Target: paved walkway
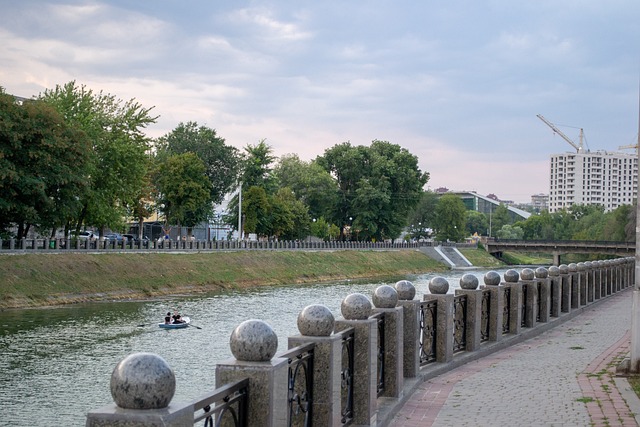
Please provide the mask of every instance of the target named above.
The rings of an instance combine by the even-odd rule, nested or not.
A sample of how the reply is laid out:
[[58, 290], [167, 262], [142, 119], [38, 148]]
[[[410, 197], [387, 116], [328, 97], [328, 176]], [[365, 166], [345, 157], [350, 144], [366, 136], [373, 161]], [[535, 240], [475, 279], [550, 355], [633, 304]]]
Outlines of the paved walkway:
[[421, 384], [390, 423], [391, 427], [516, 426], [640, 426], [633, 414], [640, 414], [640, 402], [624, 380], [614, 379], [616, 366], [629, 353], [632, 291], [621, 292], [589, 309], [572, 319], [539, 336], [462, 366]]

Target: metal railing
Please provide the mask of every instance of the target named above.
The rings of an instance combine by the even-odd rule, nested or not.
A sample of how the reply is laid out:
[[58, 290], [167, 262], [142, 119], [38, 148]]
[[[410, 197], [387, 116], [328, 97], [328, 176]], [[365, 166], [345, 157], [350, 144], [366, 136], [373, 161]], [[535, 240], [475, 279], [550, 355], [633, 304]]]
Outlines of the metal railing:
[[225, 385], [202, 397], [196, 400], [192, 403], [194, 411], [194, 425], [200, 421], [205, 420], [204, 427], [210, 427], [226, 426], [243, 427], [249, 423], [247, 417], [248, 411], [248, 396], [249, 378]]

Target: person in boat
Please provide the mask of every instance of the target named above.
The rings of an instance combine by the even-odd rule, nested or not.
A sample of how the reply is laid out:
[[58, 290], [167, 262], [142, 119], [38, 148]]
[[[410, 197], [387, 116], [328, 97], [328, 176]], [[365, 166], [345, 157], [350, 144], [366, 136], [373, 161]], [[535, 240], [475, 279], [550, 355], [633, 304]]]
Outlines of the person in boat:
[[164, 321], [165, 319], [165, 324], [170, 324], [172, 320], [171, 314], [169, 311], [166, 315]]
[[181, 315], [177, 312], [175, 312], [173, 316], [172, 316], [174, 325], [176, 323], [183, 323], [185, 322], [181, 319]]

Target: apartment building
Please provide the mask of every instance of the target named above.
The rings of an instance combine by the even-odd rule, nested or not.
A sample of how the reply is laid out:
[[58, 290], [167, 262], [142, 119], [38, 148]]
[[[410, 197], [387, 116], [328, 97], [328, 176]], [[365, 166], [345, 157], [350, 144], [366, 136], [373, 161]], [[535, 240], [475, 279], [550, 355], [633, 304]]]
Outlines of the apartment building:
[[637, 185], [638, 165], [637, 156], [633, 154], [601, 151], [591, 152], [586, 152], [555, 154], [550, 156], [550, 163], [549, 212], [554, 212], [580, 204], [598, 204], [603, 205], [606, 212], [611, 211], [622, 205], [629, 205], [634, 203], [638, 189]]

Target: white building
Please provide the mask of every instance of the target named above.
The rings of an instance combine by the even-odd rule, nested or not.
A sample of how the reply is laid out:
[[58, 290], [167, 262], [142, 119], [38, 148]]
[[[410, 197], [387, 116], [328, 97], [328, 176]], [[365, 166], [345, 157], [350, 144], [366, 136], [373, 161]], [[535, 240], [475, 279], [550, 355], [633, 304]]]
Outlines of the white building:
[[603, 205], [606, 212], [611, 211], [622, 205], [629, 205], [633, 203], [637, 194], [637, 187], [638, 163], [636, 155], [617, 152], [598, 151], [594, 152], [564, 153], [551, 155], [550, 162], [549, 212], [555, 212], [576, 205], [591, 205], [596, 204]]

